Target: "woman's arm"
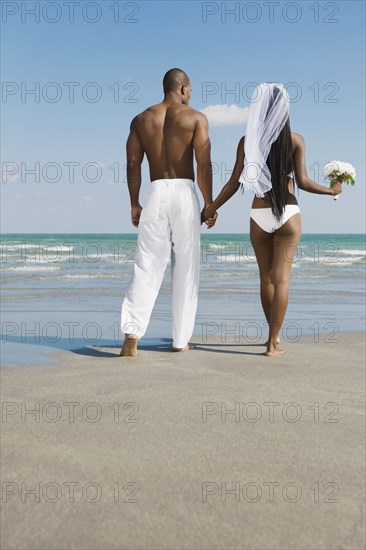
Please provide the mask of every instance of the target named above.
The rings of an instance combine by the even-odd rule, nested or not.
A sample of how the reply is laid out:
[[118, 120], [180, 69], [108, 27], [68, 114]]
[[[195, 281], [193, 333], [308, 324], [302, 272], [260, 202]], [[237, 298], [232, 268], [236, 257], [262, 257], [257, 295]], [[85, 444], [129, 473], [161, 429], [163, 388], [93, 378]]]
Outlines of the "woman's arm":
[[[318, 194], [336, 195], [342, 192], [342, 185], [338, 182], [330, 187], [323, 186], [316, 183], [308, 177], [306, 166], [305, 151], [305, 140], [300, 134], [296, 134], [295, 139], [294, 164], [295, 170], [296, 181], [299, 188], [307, 192]], [[292, 134], [293, 138], [294, 140], [294, 134]]]
[[214, 215], [215, 211], [228, 201], [237, 191], [240, 185], [239, 178], [243, 170], [244, 166], [244, 137], [242, 137], [238, 143], [236, 159], [235, 165], [232, 172], [231, 176], [228, 182], [226, 183], [217, 197], [209, 206], [204, 209], [203, 214], [203, 218], [206, 219], [210, 218]]

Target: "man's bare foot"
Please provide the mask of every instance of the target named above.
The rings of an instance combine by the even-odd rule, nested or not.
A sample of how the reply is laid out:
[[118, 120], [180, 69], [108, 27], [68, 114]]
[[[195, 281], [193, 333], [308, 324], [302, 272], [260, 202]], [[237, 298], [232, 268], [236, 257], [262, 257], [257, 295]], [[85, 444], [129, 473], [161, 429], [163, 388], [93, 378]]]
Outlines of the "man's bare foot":
[[174, 352], [184, 352], [193, 349], [195, 349], [195, 345], [190, 343], [189, 343], [183, 348], [176, 348], [173, 346], [171, 346], [171, 350]]
[[135, 357], [138, 355], [137, 350], [138, 339], [136, 336], [132, 335], [126, 335], [125, 338], [123, 345], [120, 352], [120, 356], [124, 356]]
[[277, 345], [274, 345], [272, 344], [267, 347], [267, 351], [265, 352], [265, 356], [270, 357], [285, 354], [285, 350], [282, 349], [277, 347]]

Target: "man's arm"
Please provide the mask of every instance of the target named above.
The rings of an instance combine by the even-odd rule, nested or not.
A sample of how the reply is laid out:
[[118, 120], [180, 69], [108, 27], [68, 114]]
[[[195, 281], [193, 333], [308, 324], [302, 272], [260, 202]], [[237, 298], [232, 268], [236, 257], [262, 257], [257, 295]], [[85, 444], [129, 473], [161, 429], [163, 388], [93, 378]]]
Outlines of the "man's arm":
[[202, 114], [198, 112], [198, 118], [197, 120], [193, 138], [193, 148], [194, 148], [197, 165], [197, 180], [198, 186], [203, 196], [205, 207], [212, 203], [212, 174], [211, 151], [211, 145], [208, 133], [208, 122], [206, 117]]
[[298, 134], [295, 141], [296, 145], [294, 153], [294, 162], [296, 181], [299, 189], [312, 193], [319, 194], [336, 195], [343, 191], [340, 183], [336, 183], [330, 187], [323, 186], [316, 183], [308, 177], [306, 165], [305, 150], [305, 139], [299, 134]]
[[141, 166], [144, 155], [144, 151], [137, 132], [137, 117], [135, 117], [131, 123], [129, 136], [126, 143], [127, 161], [127, 180], [131, 204], [131, 216], [133, 225], [137, 228], [140, 216], [142, 208], [139, 203], [139, 193], [141, 185]]

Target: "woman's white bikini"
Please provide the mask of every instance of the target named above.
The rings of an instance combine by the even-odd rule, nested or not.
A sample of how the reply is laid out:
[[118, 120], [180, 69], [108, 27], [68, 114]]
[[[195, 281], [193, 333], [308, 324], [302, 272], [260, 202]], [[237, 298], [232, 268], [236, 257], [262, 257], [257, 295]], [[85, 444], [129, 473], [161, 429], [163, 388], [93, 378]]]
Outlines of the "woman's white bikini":
[[285, 206], [283, 215], [281, 219], [277, 220], [273, 213], [271, 208], [261, 208], [251, 209], [250, 216], [265, 232], [272, 233], [278, 229], [291, 218], [294, 214], [300, 213], [300, 209], [298, 205], [288, 204]]

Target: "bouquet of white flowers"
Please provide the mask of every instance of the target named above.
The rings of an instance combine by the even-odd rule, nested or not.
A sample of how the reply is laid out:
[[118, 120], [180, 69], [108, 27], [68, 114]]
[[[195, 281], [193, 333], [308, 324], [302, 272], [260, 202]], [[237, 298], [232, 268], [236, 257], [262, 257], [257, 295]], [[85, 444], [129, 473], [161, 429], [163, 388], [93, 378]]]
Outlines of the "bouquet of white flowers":
[[[331, 161], [324, 166], [323, 171], [324, 179], [330, 179], [330, 187], [337, 182], [337, 181], [341, 183], [345, 182], [348, 184], [355, 185], [356, 173], [355, 168], [349, 163], [338, 161]], [[339, 195], [335, 195], [333, 198], [334, 200], [338, 200]]]

